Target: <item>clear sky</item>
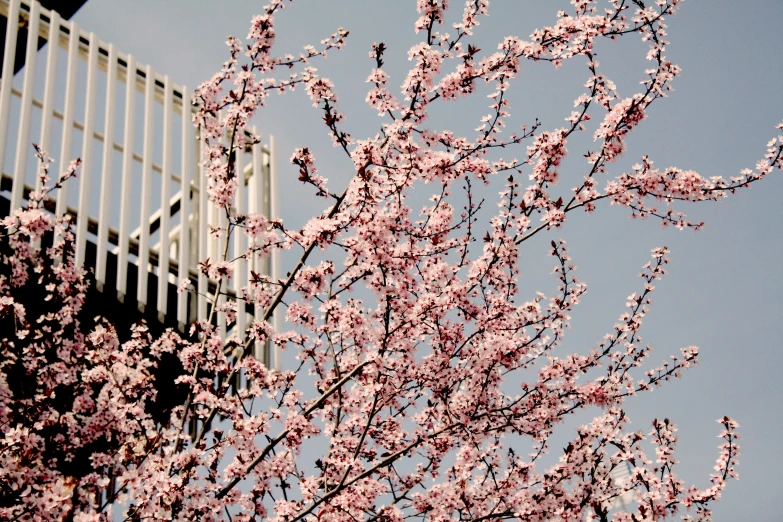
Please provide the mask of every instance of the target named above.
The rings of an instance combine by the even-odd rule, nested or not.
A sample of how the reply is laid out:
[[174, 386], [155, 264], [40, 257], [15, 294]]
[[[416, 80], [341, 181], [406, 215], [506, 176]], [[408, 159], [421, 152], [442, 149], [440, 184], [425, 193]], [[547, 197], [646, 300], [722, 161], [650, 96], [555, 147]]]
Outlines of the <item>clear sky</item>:
[[[595, 216], [575, 215], [558, 234], [568, 241], [581, 278], [588, 283], [588, 293], [576, 311], [564, 349], [586, 351], [610, 329], [623, 309], [626, 296], [639, 288], [637, 274], [654, 246], [668, 245], [671, 251], [670, 275], [660, 283], [643, 330], [644, 340], [656, 349], [651, 361], [657, 363], [687, 345], [700, 346], [702, 364], [679, 380], [627, 404], [634, 428], [648, 431], [652, 418], [667, 416], [680, 425], [680, 476], [704, 488], [717, 454], [717, 418], [728, 415], [740, 421], [742, 440], [740, 482], [732, 482], [715, 512], [716, 521], [752, 520], [762, 522], [780, 520], [779, 484], [783, 464], [782, 347], [783, 321], [781, 259], [783, 252], [783, 180], [776, 174], [727, 201], [684, 209], [693, 220], [704, 219], [708, 226], [701, 232], [662, 230], [657, 222], [634, 222], [620, 209], [601, 207]], [[709, 175], [734, 176], [742, 168], [754, 166], [783, 116], [782, 96], [783, 2], [777, 0], [688, 0], [669, 22], [669, 58], [684, 69], [669, 99], [655, 103], [649, 117], [634, 134], [624, 158], [615, 165], [615, 175], [648, 153], [659, 167], [674, 165]], [[228, 34], [245, 37], [249, 20], [264, 2], [242, 0], [90, 0], [75, 17], [78, 24], [181, 84], [193, 87], [213, 74], [228, 55], [223, 42]], [[402, 83], [408, 47], [417, 40], [412, 28], [415, 15], [413, 0], [298, 0], [277, 19], [278, 51], [298, 54], [304, 44], [315, 44], [341, 26], [351, 31], [346, 49], [314, 64], [335, 83], [348, 130], [357, 138], [376, 133], [381, 123], [364, 102], [371, 63], [367, 56], [371, 42], [386, 42], [391, 86]], [[339, 190], [352, 173], [346, 158], [332, 148], [318, 112], [301, 91], [273, 99], [255, 120], [264, 134], [277, 136], [281, 160], [289, 157], [295, 147], [307, 146], [314, 151], [322, 174]], [[555, 70], [550, 66], [526, 64], [515, 88], [510, 126], [517, 127], [539, 117], [547, 128], [560, 128], [585, 80], [581, 67]], [[479, 47], [491, 52], [504, 35], [527, 37], [533, 28], [553, 23], [557, 9], [568, 9], [568, 2], [549, 0], [495, 0], [478, 32]], [[641, 45], [635, 40], [630, 49], [606, 43], [599, 47], [599, 58], [624, 95], [630, 95], [646, 66]], [[302, 224], [320, 204], [297, 182], [294, 168], [281, 161], [281, 213], [290, 226]], [[486, 110], [483, 98], [438, 115], [437, 125], [474, 128], [476, 119], [464, 120]], [[551, 281], [535, 262], [525, 271], [528, 288], [551, 292]], [[547, 240], [530, 245], [530, 257], [541, 257]], [[461, 2], [454, 0], [454, 10], [461, 12]]]

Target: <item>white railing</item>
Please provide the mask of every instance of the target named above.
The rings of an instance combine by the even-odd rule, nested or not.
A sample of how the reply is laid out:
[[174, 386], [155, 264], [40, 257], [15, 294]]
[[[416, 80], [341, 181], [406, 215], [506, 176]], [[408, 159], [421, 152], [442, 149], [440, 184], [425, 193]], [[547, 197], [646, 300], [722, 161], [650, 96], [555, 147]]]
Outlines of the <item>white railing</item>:
[[[33, 163], [33, 140], [64, 164], [76, 157], [83, 158], [77, 179], [70, 180], [54, 195], [56, 215], [70, 214], [76, 219], [76, 262], [85, 263], [89, 243], [96, 246], [95, 277], [98, 289], [107, 294], [109, 258], [116, 258], [115, 292], [120, 302], [134, 296], [140, 311], [156, 311], [159, 321], [175, 318], [181, 330], [191, 321], [207, 317], [216, 285], [197, 270], [197, 261], [218, 258], [218, 242], [207, 234], [208, 225], [216, 225], [225, 218], [207, 198], [204, 167], [200, 167], [200, 144], [191, 120], [191, 91], [116, 49], [114, 45], [101, 42], [94, 33], [85, 33], [72, 21], [64, 22], [56, 12], [42, 8], [37, 1], [0, 0], [0, 14], [8, 18], [0, 94], [0, 168], [3, 178], [11, 181], [10, 209], [20, 208], [26, 194], [36, 186], [36, 167]], [[237, 153], [237, 171], [243, 173], [237, 194], [236, 209], [239, 213], [261, 213], [273, 217], [277, 215], [274, 141], [271, 137], [267, 145], [255, 144]], [[236, 260], [235, 277], [227, 283], [230, 295], [248, 283], [250, 271], [276, 277], [277, 262], [263, 257]], [[47, 55], [45, 65], [39, 72], [37, 39], [28, 37], [23, 78], [13, 76], [13, 62], [20, 26], [51, 43], [40, 52]], [[198, 297], [186, 293], [178, 294], [175, 310], [168, 306], [169, 287], [188, 277], [197, 285]], [[245, 251], [247, 239], [237, 233], [230, 246], [236, 256]], [[239, 314], [235, 327], [243, 331], [258, 309]], [[257, 347], [256, 356], [277, 366], [275, 353], [272, 362], [264, 347]], [[129, 288], [129, 265], [137, 267], [136, 288]], [[218, 325], [226, 334], [226, 316], [218, 314]], [[156, 302], [148, 302], [149, 295], [157, 295]], [[152, 289], [151, 274], [157, 282]]]

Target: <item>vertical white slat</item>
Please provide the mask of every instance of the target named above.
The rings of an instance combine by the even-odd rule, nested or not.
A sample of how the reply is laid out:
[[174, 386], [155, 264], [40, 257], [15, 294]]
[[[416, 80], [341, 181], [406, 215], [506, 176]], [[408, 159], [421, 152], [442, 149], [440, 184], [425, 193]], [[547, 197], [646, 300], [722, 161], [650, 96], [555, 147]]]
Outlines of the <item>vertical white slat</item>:
[[[72, 151], [73, 125], [74, 121], [76, 80], [78, 65], [79, 30], [75, 22], [71, 21], [68, 26], [69, 32], [68, 59], [66, 77], [66, 84], [65, 103], [63, 117], [63, 130], [60, 155], [59, 159], [64, 170], [73, 158], [71, 157]], [[68, 206], [69, 183], [65, 183], [59, 190], [57, 196], [56, 215], [61, 216], [66, 213]]]
[[[158, 286], [157, 307], [159, 320], [163, 322], [167, 313], [170, 248], [170, 213], [172, 162], [172, 144], [173, 92], [170, 78], [166, 75], [164, 80], [163, 149], [161, 208], [161, 217], [158, 270]], [[185, 193], [183, 184], [183, 198]]]
[[[210, 261], [215, 262], [219, 261], [219, 254], [220, 250], [219, 246], [220, 240], [213, 234], [209, 234], [209, 257]], [[217, 206], [213, 201], [209, 200], [208, 206], [209, 210], [209, 219], [208, 223], [210, 227], [215, 227], [219, 226], [219, 210]]]
[[[277, 164], [276, 142], [274, 136], [270, 136], [269, 140], [269, 168], [268, 199], [270, 203], [270, 209], [271, 219], [277, 219], [279, 215]], [[280, 278], [280, 257], [279, 249], [273, 249], [271, 257], [271, 280], [276, 283]], [[273, 368], [279, 371], [281, 364], [279, 350], [275, 349], [274, 345], [270, 342], [269, 356], [270, 356]], [[275, 332], [281, 332], [281, 311], [279, 307], [274, 311], [273, 320], [273, 327]]]
[[[253, 214], [264, 214], [263, 201], [263, 149], [260, 143], [252, 144], [252, 172], [250, 194]], [[265, 343], [255, 341], [253, 353], [256, 359], [266, 364], [268, 363], [265, 356]], [[255, 252], [252, 257], [253, 270], [258, 274], [264, 274], [262, 256]], [[254, 320], [261, 320], [263, 316], [263, 309], [258, 303], [254, 303]], [[254, 126], [252, 133], [257, 136], [257, 130]], [[256, 241], [254, 237], [252, 246], [256, 246]]]
[[[53, 153], [49, 149], [51, 141], [51, 135], [53, 120], [54, 97], [56, 86], [57, 60], [59, 48], [59, 43], [60, 25], [61, 21], [60, 16], [56, 11], [50, 11], [50, 22], [48, 36], [48, 47], [46, 73], [42, 114], [40, 142], [40, 147], [49, 154]], [[39, 177], [41, 172], [36, 178], [36, 190], [40, 191], [42, 188]], [[66, 158], [58, 158], [58, 165], [64, 165], [67, 160]], [[58, 181], [56, 176], [54, 182]]]
[[[259, 177], [261, 206], [263, 215], [268, 219], [271, 219], [270, 183], [270, 154], [262, 152], [261, 156], [262, 160], [262, 164], [259, 171], [261, 174]], [[260, 257], [260, 272], [267, 276], [268, 280], [272, 281], [271, 261], [271, 253]], [[264, 345], [263, 354], [264, 362], [268, 367], [272, 367], [272, 362], [271, 355], [272, 344], [271, 340], [267, 340]], [[274, 293], [276, 286], [267, 284], [268, 289]], [[274, 328], [274, 315], [270, 320]]]
[[[182, 133], [181, 182], [182, 194], [180, 210], [180, 227], [178, 273], [178, 281], [189, 278], [190, 256], [190, 235], [191, 225], [190, 221], [191, 209], [191, 182], [193, 171], [193, 156], [194, 146], [193, 125], [191, 119], [191, 92], [187, 87], [183, 87], [182, 94]], [[188, 320], [188, 292], [183, 292], [178, 295], [177, 319], [180, 330], [184, 331]]]
[[[202, 262], [206, 260], [209, 255], [210, 238], [208, 233], [209, 215], [209, 205], [207, 187], [206, 148], [203, 141], [199, 141], [200, 154], [199, 171], [199, 218], [197, 227], [199, 248], [197, 261]], [[206, 320], [208, 316], [208, 306], [207, 297], [209, 292], [207, 275], [203, 273], [199, 268], [198, 283], [198, 320]]]
[[[247, 262], [245, 257], [246, 249], [246, 235], [243, 227], [235, 227], [234, 232], [234, 258], [236, 259], [234, 269], [234, 289], [236, 294], [237, 316], [237, 335], [241, 342], [244, 341], [247, 325], [247, 316], [245, 310], [245, 300], [241, 298], [241, 289], [247, 286]], [[245, 182], [245, 154], [243, 148], [236, 148], [235, 170], [237, 178], [237, 187], [235, 203], [236, 217], [247, 215], [247, 198]]]
[[[215, 242], [219, 244], [219, 255], [217, 260], [224, 261], [227, 254], [231, 255], [226, 246], [229, 239], [226, 232], [228, 223], [228, 219], [224, 208], [217, 208], [218, 215], [217, 224], [221, 232], [221, 237], [217, 238]], [[227, 322], [226, 313], [222, 311], [218, 311], [217, 317], [219, 334], [222, 339], [226, 339], [227, 329]], [[226, 303], [226, 293], [228, 290], [228, 279], [224, 277], [221, 278], [220, 292], [217, 298], [217, 304], [221, 309]]]
[[151, 66], [147, 65], [145, 72], [146, 76], [143, 145], [141, 206], [140, 219], [140, 234], [138, 264], [137, 300], [139, 310], [144, 312], [147, 304], [147, 293], [150, 250], [150, 219], [153, 143], [154, 111], [154, 87], [155, 83], [154, 72]]
[[[179, 235], [174, 236], [174, 230], [172, 230], [172, 235], [169, 240], [170, 246], [169, 248], [170, 260], [174, 259], [174, 260], [178, 259], [179, 255]], [[178, 196], [175, 196], [175, 202]]]
[[[190, 245], [189, 264], [188, 268], [191, 274], [193, 270], [198, 271], [198, 263], [200, 259], [199, 242], [200, 207], [199, 200], [200, 189], [198, 185], [199, 174], [198, 165], [200, 159], [199, 154], [199, 145], [198, 141], [193, 139], [194, 147], [191, 187], [191, 203], [190, 226], [190, 232], [189, 237]], [[189, 319], [192, 323], [194, 315], [191, 315]], [[192, 301], [191, 306], [195, 306], [195, 301]]]
[[[227, 228], [227, 222], [226, 209], [219, 206], [212, 201], [213, 217], [212, 223], [219, 231], [219, 237], [213, 235], [214, 261], [219, 262], [226, 261], [226, 256], [231, 254], [226, 247], [228, 240], [226, 232]], [[225, 294], [228, 289], [228, 279], [222, 278], [216, 282], [220, 283], [220, 293], [214, 297], [216, 304], [220, 309], [225, 304], [226, 300]], [[227, 331], [226, 324], [226, 314], [220, 310], [217, 314], [217, 325], [219, 334], [221, 338], [225, 339]], [[223, 135], [220, 139], [220, 144], [227, 148], [230, 144], [228, 135]]]
[[117, 82], [117, 58], [115, 45], [110, 43], [108, 53], [106, 108], [105, 111], [103, 161], [100, 175], [101, 179], [101, 193], [98, 228], [96, 263], [96, 285], [99, 291], [103, 291], [106, 277], [106, 268], [108, 249], [109, 212], [111, 205], [111, 184], [113, 172], [115, 109]]
[[36, 0], [31, 3], [24, 72], [23, 86], [17, 144], [10, 209], [13, 211], [21, 207], [23, 198], [30, 143], [30, 125], [36, 66], [37, 47], [39, 27], [40, 5]]
[[77, 265], [83, 265], [85, 260], [87, 225], [89, 219], [91, 188], [91, 175], [93, 168], [92, 155], [95, 112], [95, 95], [98, 66], [99, 43], [95, 33], [91, 32], [88, 37], [89, 43], [87, 78], [87, 91], [84, 121], [82, 157], [83, 161], [79, 185], [79, 199], [77, 219], [76, 246], [75, 260]]
[[123, 303], [127, 292], [127, 275], [129, 251], [130, 209], [131, 201], [130, 196], [133, 171], [133, 153], [135, 124], [135, 105], [137, 72], [136, 67], [136, 58], [130, 54], [127, 58], [126, 73], [126, 84], [125, 115], [123, 151], [122, 186], [120, 208], [120, 225], [118, 251], [117, 288], [118, 300]]
[[9, 120], [10, 98], [13, 85], [13, 77], [20, 5], [19, 0], [9, 0], [7, 24], [3, 59], [2, 78], [0, 82], [0, 171], [2, 171], [5, 156], [5, 152]]

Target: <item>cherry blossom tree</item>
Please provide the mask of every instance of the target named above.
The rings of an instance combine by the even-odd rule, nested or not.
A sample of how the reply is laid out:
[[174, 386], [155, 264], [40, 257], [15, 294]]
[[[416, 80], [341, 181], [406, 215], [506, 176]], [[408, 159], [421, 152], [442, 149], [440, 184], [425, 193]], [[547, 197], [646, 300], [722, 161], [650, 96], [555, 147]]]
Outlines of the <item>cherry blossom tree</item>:
[[[469, 0], [459, 13], [445, 0], [417, 0], [419, 42], [407, 52], [412, 66], [396, 92], [384, 67], [384, 42], [370, 47], [367, 103], [379, 113], [380, 131], [362, 140], [347, 133], [332, 82], [309, 64], [344, 45], [349, 33], [342, 29], [296, 57], [274, 54], [275, 22], [287, 0], [273, 0], [252, 22], [245, 42], [229, 38], [230, 59], [196, 91], [196, 124], [205, 146], [210, 198], [225, 211], [227, 226], [209, 231], [227, 244], [233, 234], [248, 237], [247, 257], [293, 249], [299, 256], [281, 281], [257, 274], [237, 298], [213, 305], [210, 319], [192, 324], [189, 338], [170, 331], [155, 339], [141, 323], [124, 343], [106, 320], [90, 327], [80, 318], [89, 278], [84, 269], [74, 264], [70, 224], [45, 212], [48, 193], [79, 171], [76, 161], [50, 186], [50, 157], [39, 152], [43, 192], [31, 194], [29, 205], [6, 218], [0, 281], [3, 352], [0, 368], [0, 518], [10, 520], [272, 520], [276, 522], [369, 520], [383, 522], [411, 520], [711, 520], [710, 505], [737, 473], [737, 422], [719, 418], [721, 443], [708, 489], [686, 485], [677, 475], [675, 423], [655, 419], [649, 432], [628, 430], [627, 398], [654, 389], [697, 363], [698, 348], [689, 346], [657, 367], [639, 335], [656, 283], [667, 272], [667, 247], [654, 248], [622, 313], [607, 335], [582, 354], [558, 351], [586, 285], [578, 279], [567, 246], [556, 234], [575, 216], [586, 219], [606, 205], [625, 206], [633, 217], [659, 220], [664, 227], [701, 228], [680, 210], [689, 202], [719, 201], [783, 166], [783, 135], [773, 138], [756, 166], [726, 180], [676, 168], [660, 169], [645, 155], [627, 172], [614, 171], [628, 136], [667, 93], [680, 69], [666, 58], [666, 24], [681, 1], [576, 0], [528, 38], [504, 37], [492, 52], [470, 43], [489, 7], [487, 0]], [[298, 231], [264, 215], [239, 215], [231, 208], [237, 184], [234, 159], [253, 114], [274, 94], [303, 88], [323, 118], [326, 131], [355, 173], [346, 187], [334, 187], [319, 173], [317, 160], [305, 145], [290, 156], [302, 181], [324, 200], [323, 210]], [[537, 120], [515, 132], [506, 129], [511, 111], [506, 95], [526, 61], [548, 61], [557, 67], [569, 59], [585, 65], [585, 84], [564, 127], [547, 129]], [[600, 39], [627, 41], [636, 37], [647, 43], [639, 92], [621, 96], [596, 59], [594, 46]], [[488, 110], [471, 135], [459, 136], [427, 119], [433, 106], [484, 92], [490, 89]], [[553, 290], [526, 296], [520, 290], [520, 258], [531, 237], [551, 235]], [[163, 420], [151, 414], [157, 398], [154, 371], [164, 354], [176, 355], [186, 372], [176, 379], [188, 399]], [[296, 364], [281, 370], [270, 369], [250, 356], [255, 342], [269, 342], [295, 356]], [[220, 310], [232, 324], [247, 302], [264, 310], [246, 331], [223, 336], [212, 319]], [[578, 410], [595, 417], [575, 430], [563, 450], [551, 446], [552, 435]], [[222, 259], [202, 261], [200, 267], [224, 289], [234, 267], [226, 246]], [[570, 156], [583, 159], [562, 170], [571, 138], [591, 136], [594, 146]], [[276, 310], [285, 311], [285, 328], [276, 332], [270, 321]], [[40, 317], [29, 316], [31, 298], [46, 303]], [[44, 248], [40, 238], [56, 229], [57, 243]], [[415, 209], [413, 199], [432, 194], [427, 204]], [[632, 470], [625, 479], [615, 478], [623, 466]], [[42, 248], [56, 262], [43, 264]], [[624, 510], [615, 500], [633, 498]], [[187, 280], [180, 291], [195, 291]]]

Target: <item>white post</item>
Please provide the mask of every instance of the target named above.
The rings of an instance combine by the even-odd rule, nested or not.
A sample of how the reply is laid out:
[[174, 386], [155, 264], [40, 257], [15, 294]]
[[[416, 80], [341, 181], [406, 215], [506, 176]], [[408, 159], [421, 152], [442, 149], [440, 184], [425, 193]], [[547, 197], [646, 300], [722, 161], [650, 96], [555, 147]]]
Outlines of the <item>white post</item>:
[[[270, 165], [269, 172], [269, 192], [268, 196], [270, 203], [270, 209], [271, 219], [277, 219], [279, 215], [278, 190], [277, 167], [277, 160], [276, 143], [274, 137], [270, 135], [269, 148]], [[271, 258], [271, 280], [276, 283], [280, 278], [280, 255], [278, 249], [274, 249]], [[270, 354], [272, 361], [272, 367], [279, 371], [281, 364], [279, 352], [270, 341]], [[278, 306], [273, 313], [273, 328], [275, 332], [280, 332], [281, 328], [281, 323], [280, 310]]]
[[[48, 44], [47, 63], [41, 127], [40, 143], [40, 147], [48, 153], [51, 154], [49, 150], [51, 138], [51, 133], [53, 118], [54, 97], [56, 86], [57, 58], [59, 49], [60, 15], [55, 11], [50, 11], [50, 22], [48, 36]], [[39, 176], [36, 176], [36, 190], [40, 191], [42, 188]], [[57, 158], [58, 165], [64, 165], [68, 158]], [[55, 169], [54, 180], [56, 183], [58, 176]]]
[[[65, 105], [62, 125], [63, 131], [60, 155], [59, 159], [64, 170], [73, 158], [71, 156], [75, 104], [74, 102], [78, 61], [79, 29], [72, 20], [68, 25], [69, 33], [68, 58], [66, 77]], [[68, 192], [69, 184], [65, 183], [59, 190], [57, 195], [56, 216], [61, 216], [66, 213], [68, 206]]]
[[91, 32], [88, 39], [89, 43], [87, 78], [87, 90], [83, 132], [82, 165], [79, 184], [80, 189], [77, 219], [76, 248], [75, 261], [77, 265], [83, 265], [85, 260], [87, 225], [89, 219], [91, 188], [92, 152], [95, 112], [95, 93], [99, 44], [95, 33]]
[[[207, 190], [207, 170], [204, 164], [206, 160], [206, 148], [203, 141], [199, 141], [198, 145], [200, 149], [199, 180], [199, 202], [198, 241], [199, 245], [197, 262], [204, 262], [208, 256], [210, 241], [207, 226], [209, 223], [209, 204]], [[198, 284], [198, 320], [205, 320], [208, 315], [208, 305], [207, 298], [209, 291], [207, 275], [202, 273], [199, 267]]]
[[10, 208], [11, 212], [21, 207], [23, 198], [28, 158], [29, 154], [30, 125], [36, 66], [36, 60], [40, 12], [40, 4], [34, 0], [31, 5], [27, 42], [23, 86], [15, 163], [13, 175], [13, 184]]
[[[260, 143], [252, 144], [252, 175], [251, 179], [252, 185], [251, 192], [252, 212], [258, 214], [264, 214], [263, 202], [263, 193], [264, 189], [263, 176], [263, 149]], [[265, 355], [265, 344], [255, 340], [253, 353], [255, 358], [260, 361], [268, 364]], [[259, 274], [264, 274], [262, 257], [259, 253], [254, 253], [252, 258], [254, 271]], [[263, 315], [263, 309], [256, 301], [254, 304], [254, 320], [261, 320]], [[253, 134], [257, 136], [257, 129], [253, 128]], [[254, 238], [252, 246], [256, 246], [256, 242]]]
[[140, 222], [140, 241], [138, 263], [138, 274], [137, 297], [138, 307], [140, 311], [144, 312], [147, 302], [148, 273], [150, 242], [150, 229], [149, 224], [151, 196], [154, 112], [154, 87], [155, 83], [154, 72], [151, 66], [147, 65], [145, 72], [146, 76], [145, 95], [145, 115], [143, 140], [142, 183]]
[[[208, 256], [211, 262], [219, 261], [220, 251], [220, 239], [211, 234], [208, 235], [209, 247]], [[213, 201], [208, 201], [209, 215], [208, 225], [211, 227], [215, 227], [219, 226], [219, 210], [217, 206]], [[208, 180], [205, 177], [205, 190], [208, 185]]]
[[9, 0], [7, 24], [3, 59], [2, 78], [0, 82], [0, 171], [2, 171], [4, 161], [9, 119], [10, 100], [13, 83], [14, 66], [18, 29], [19, 12], [20, 6], [19, 0]]
[[127, 274], [129, 251], [129, 236], [130, 224], [129, 220], [131, 185], [133, 170], [133, 156], [136, 85], [136, 61], [134, 56], [130, 55], [127, 57], [126, 76], [126, 92], [122, 179], [122, 185], [120, 209], [120, 225], [118, 251], [117, 288], [118, 300], [123, 303], [127, 290]]
[[[224, 254], [230, 253], [226, 247], [226, 243], [229, 239], [227, 234], [228, 222], [225, 209], [215, 206], [218, 214], [217, 225], [221, 231], [221, 238], [216, 238], [215, 242], [218, 248], [218, 255], [215, 261], [224, 261]], [[218, 307], [222, 308], [226, 303], [226, 293], [228, 289], [228, 278], [222, 277], [218, 282], [220, 285], [220, 291], [216, 298]], [[218, 325], [218, 331], [221, 338], [225, 340], [227, 331], [227, 320], [225, 311], [219, 310], [217, 315]]]
[[103, 159], [101, 171], [101, 196], [99, 213], [97, 250], [96, 259], [96, 285], [99, 291], [103, 291], [106, 277], [106, 268], [108, 249], [109, 210], [112, 205], [111, 198], [111, 188], [114, 145], [115, 108], [117, 77], [117, 59], [115, 45], [110, 43], [108, 54], [106, 108], [105, 113], [103, 152]]
[[[173, 95], [171, 81], [167, 74], [164, 79], [163, 147], [162, 182], [161, 202], [160, 235], [158, 258], [158, 297], [157, 307], [159, 320], [163, 322], [167, 313], [169, 264], [170, 220], [171, 178], [172, 172], [172, 135]], [[183, 199], [185, 193], [183, 185]]]
[[[236, 296], [237, 314], [237, 336], [240, 342], [244, 341], [247, 325], [247, 315], [245, 309], [246, 301], [242, 298], [241, 289], [247, 286], [247, 262], [245, 257], [246, 249], [246, 235], [243, 227], [235, 227], [234, 232], [234, 256], [236, 260], [234, 268], [234, 288]], [[235, 202], [236, 213], [235, 217], [247, 215], [247, 197], [245, 183], [245, 158], [244, 147], [237, 147], [235, 155], [235, 173], [237, 181], [236, 204]]]
[[[180, 237], [178, 268], [178, 280], [189, 278], [190, 252], [190, 222], [191, 206], [190, 202], [191, 182], [193, 171], [193, 146], [194, 142], [193, 129], [191, 118], [191, 94], [189, 89], [184, 87], [182, 91], [182, 141], [181, 178]], [[188, 321], [187, 291], [178, 295], [177, 318], [180, 329], [184, 332]]]

